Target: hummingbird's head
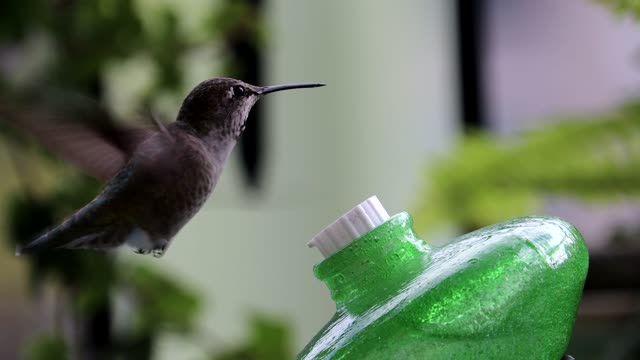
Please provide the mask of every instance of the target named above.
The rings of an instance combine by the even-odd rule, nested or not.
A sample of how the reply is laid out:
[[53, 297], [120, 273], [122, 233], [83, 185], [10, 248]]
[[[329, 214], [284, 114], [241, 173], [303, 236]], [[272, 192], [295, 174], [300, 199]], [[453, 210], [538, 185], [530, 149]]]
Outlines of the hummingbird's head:
[[283, 90], [324, 86], [324, 84], [311, 83], [270, 86], [254, 86], [232, 78], [213, 78], [202, 82], [193, 89], [185, 99], [178, 114], [177, 121], [187, 123], [200, 134], [207, 134], [214, 131], [226, 136], [236, 139], [240, 136], [244, 129], [247, 118], [252, 107], [260, 97], [269, 93]]

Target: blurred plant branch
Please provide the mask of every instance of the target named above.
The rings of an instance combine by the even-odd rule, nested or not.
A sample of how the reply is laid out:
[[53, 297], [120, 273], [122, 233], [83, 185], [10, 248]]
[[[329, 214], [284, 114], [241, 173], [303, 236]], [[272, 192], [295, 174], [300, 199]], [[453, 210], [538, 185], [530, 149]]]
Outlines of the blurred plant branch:
[[448, 222], [452, 222], [470, 230], [518, 216], [526, 216], [540, 207], [539, 199], [549, 195], [567, 195], [591, 201], [610, 200], [624, 196], [640, 196], [640, 103], [629, 104], [609, 113], [565, 121], [560, 124], [523, 134], [517, 139], [505, 140], [486, 134], [479, 134], [465, 138], [458, 149], [429, 169], [429, 183], [423, 191], [426, 202], [418, 205], [415, 214], [416, 228], [423, 231]]

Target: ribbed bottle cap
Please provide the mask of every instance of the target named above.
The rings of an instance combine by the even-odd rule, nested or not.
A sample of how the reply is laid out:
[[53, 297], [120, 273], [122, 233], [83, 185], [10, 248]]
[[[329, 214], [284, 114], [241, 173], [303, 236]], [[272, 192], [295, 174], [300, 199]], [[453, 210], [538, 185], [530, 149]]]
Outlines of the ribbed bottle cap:
[[389, 215], [376, 196], [372, 196], [349, 211], [319, 233], [308, 242], [308, 246], [317, 248], [322, 254], [326, 258], [343, 248], [356, 239], [360, 237], [389, 219]]

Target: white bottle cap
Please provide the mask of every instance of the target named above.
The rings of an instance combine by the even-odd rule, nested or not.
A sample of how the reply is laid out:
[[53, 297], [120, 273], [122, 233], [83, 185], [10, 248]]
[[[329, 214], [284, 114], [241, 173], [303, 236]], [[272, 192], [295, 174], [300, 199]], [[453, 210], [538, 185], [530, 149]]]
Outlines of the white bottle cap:
[[389, 215], [376, 196], [372, 196], [349, 211], [319, 233], [308, 243], [308, 246], [317, 248], [322, 254], [326, 258], [330, 256], [346, 246], [353, 241], [385, 222], [389, 219]]

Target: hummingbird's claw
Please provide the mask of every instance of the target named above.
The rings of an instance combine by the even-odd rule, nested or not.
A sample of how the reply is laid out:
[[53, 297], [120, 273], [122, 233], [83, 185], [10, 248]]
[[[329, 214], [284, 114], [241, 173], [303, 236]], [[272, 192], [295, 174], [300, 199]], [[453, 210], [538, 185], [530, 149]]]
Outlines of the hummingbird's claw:
[[152, 254], [155, 258], [159, 258], [163, 256], [165, 252], [166, 246], [161, 246], [163, 247], [157, 248], [152, 250]]
[[152, 251], [150, 250], [138, 248], [134, 248], [133, 250], [136, 254], [140, 254], [145, 255], [150, 253]]

